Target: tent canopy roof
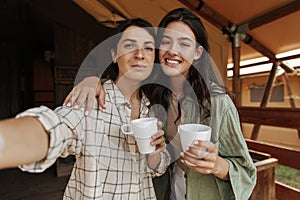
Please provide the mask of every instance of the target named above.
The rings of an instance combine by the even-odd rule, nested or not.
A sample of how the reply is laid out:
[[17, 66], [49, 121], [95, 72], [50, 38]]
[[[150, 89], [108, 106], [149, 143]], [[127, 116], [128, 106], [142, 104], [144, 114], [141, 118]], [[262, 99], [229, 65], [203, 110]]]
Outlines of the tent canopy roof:
[[[201, 17], [212, 23], [221, 31], [225, 28], [233, 25], [237, 27], [236, 31], [246, 35], [256, 42], [252, 44], [241, 43], [241, 61], [255, 58], [265, 56], [269, 58], [275, 58], [275, 55], [281, 53], [297, 49], [300, 49], [300, 28], [299, 24], [300, 16], [300, 0], [294, 0], [238, 0], [215, 1], [211, 0], [155, 0], [130, 0], [126, 1], [114, 0], [72, 0], [78, 5], [104, 25], [111, 27], [115, 25], [117, 21], [134, 17], [142, 17], [157, 25], [162, 16], [172, 9], [179, 7], [187, 7], [191, 9]], [[228, 63], [232, 62], [231, 49], [229, 44], [229, 52]]]

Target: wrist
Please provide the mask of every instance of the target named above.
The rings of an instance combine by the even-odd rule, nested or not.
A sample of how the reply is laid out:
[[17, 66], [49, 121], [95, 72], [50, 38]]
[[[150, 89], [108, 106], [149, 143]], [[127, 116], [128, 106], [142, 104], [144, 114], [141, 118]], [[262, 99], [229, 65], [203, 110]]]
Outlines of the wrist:
[[215, 172], [214, 170], [213, 175], [220, 179], [225, 180], [229, 180], [229, 174], [228, 176], [229, 170], [229, 164], [227, 160], [222, 158], [223, 157], [218, 156], [215, 167]]
[[89, 81], [87, 80], [94, 81], [98, 81], [96, 82], [100, 81], [100, 78], [96, 76], [87, 76], [89, 77], [85, 77], [84, 80]]
[[147, 154], [146, 157], [148, 165], [152, 170], [156, 170], [160, 164], [161, 162], [161, 158], [160, 153], [154, 153], [150, 154]]

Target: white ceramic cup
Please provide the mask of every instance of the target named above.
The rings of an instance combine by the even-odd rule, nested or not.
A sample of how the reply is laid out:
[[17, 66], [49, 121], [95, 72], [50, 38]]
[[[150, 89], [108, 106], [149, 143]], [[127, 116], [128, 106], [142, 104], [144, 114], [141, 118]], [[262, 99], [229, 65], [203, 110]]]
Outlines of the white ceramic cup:
[[134, 136], [138, 146], [140, 154], [141, 153], [146, 154], [151, 153], [155, 151], [155, 147], [150, 144], [152, 140], [151, 137], [153, 135], [158, 131], [157, 120], [158, 122], [157, 118], [151, 117], [147, 118], [143, 118], [132, 120], [129, 124], [125, 124], [121, 126], [121, 129], [124, 134], [128, 134]]
[[181, 144], [182, 144], [183, 150], [185, 150], [193, 144], [193, 141], [197, 140], [210, 141], [211, 137], [211, 128], [208, 126], [200, 124], [184, 124], [178, 126], [178, 132], [180, 136]]
[[[181, 143], [183, 150], [184, 151], [193, 144], [193, 141], [197, 140], [210, 141], [211, 137], [211, 128], [208, 126], [200, 124], [186, 124], [182, 125], [179, 125], [178, 128], [178, 132], [180, 136]], [[191, 166], [195, 166], [195, 165], [187, 161], [184, 161]], [[186, 153], [192, 157], [196, 158], [194, 155], [187, 152]], [[200, 148], [204, 151], [206, 151], [206, 149], [204, 149]]]
[[137, 141], [138, 148], [140, 153], [144, 154], [148, 154], [154, 152], [156, 148], [157, 147], [153, 146], [150, 144], [152, 140], [151, 136], [149, 137], [135, 137], [136, 143]]

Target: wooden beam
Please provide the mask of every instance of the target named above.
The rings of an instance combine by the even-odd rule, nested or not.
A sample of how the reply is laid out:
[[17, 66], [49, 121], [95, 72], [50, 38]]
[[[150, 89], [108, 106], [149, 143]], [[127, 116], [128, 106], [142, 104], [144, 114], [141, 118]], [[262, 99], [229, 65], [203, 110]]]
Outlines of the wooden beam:
[[243, 40], [246, 44], [250, 46], [254, 49], [259, 52], [263, 55], [269, 58], [271, 62], [276, 62], [276, 58], [275, 53], [270, 50], [261, 43], [255, 39], [250, 35], [246, 33], [245, 34], [245, 38]]
[[241, 122], [250, 123], [255, 123], [259, 122], [262, 125], [267, 125], [272, 126], [289, 128], [296, 129], [300, 129], [300, 123], [296, 123], [300, 121], [300, 108], [274, 108], [266, 107], [262, 108], [254, 107], [238, 107], [238, 110], [240, 114], [240, 118]]
[[288, 66], [283, 63], [282, 64], [281, 62], [280, 67], [286, 71], [284, 72], [291, 73], [295, 70], [293, 68]]
[[[251, 67], [259, 65], [268, 64], [272, 62], [268, 60], [269, 61], [265, 61], [254, 63], [249, 64], [245, 65], [241, 65], [240, 68], [244, 68]], [[294, 55], [281, 58], [276, 59], [277, 62], [281, 62], [283, 61], [295, 59], [300, 58], [300, 54], [296, 54], [298, 55]], [[287, 73], [291, 73], [295, 70], [290, 67], [282, 63], [280, 65]], [[233, 70], [233, 66], [232, 68], [228, 68], [228, 70]]]
[[219, 29], [221, 30], [231, 24], [233, 24], [232, 22], [222, 15], [210, 7], [201, 0], [177, 0], [180, 2], [185, 5], [192, 10], [208, 21]]
[[248, 147], [249, 149], [261, 152], [270, 154], [271, 156], [272, 157], [278, 159], [279, 164], [294, 168], [300, 170], [300, 150], [284, 147], [263, 142], [259, 141], [249, 140], [251, 139], [245, 139]]
[[267, 104], [271, 96], [273, 86], [275, 81], [276, 75], [278, 64], [279, 63], [274, 63], [270, 72], [270, 73], [267, 84], [265, 88], [263, 97], [261, 102], [260, 107], [266, 107]]
[[[265, 86], [263, 97], [261, 101], [260, 107], [266, 107], [267, 104], [271, 96], [273, 85], [275, 81], [277, 69], [278, 63], [274, 63], [271, 70], [266, 87]], [[252, 131], [251, 138], [251, 139], [256, 140], [258, 137], [259, 130], [260, 128], [260, 124], [262, 124], [258, 121], [257, 121], [254, 126]]]
[[[283, 76], [285, 83], [288, 93], [289, 100], [291, 107], [292, 108], [296, 108], [295, 101], [294, 103], [293, 93], [291, 88], [289, 79], [287, 73], [284, 73]], [[296, 130], [298, 131], [298, 137], [300, 140], [300, 129]]]
[[276, 59], [278, 60], [276, 61], [283, 61], [295, 59], [300, 58], [300, 54], [295, 54], [297, 55], [288, 56]]
[[263, 25], [273, 21], [300, 10], [300, 2], [299, 0], [295, 0], [269, 12], [264, 14], [248, 20], [239, 24], [238, 27], [239, 27], [238, 30], [240, 32], [247, 32], [256, 28]]
[[285, 73], [284, 72], [283, 77], [286, 87], [288, 94], [290, 104], [291, 108], [296, 108], [296, 106], [294, 100], [292, 96], [293, 96], [293, 94], [290, 84], [290, 82], [288, 78], [287, 73]]
[[[255, 63], [253, 63], [245, 65], [241, 65], [240, 68], [244, 68], [256, 66], [260, 65], [269, 64], [271, 63], [269, 60], [267, 61], [263, 61]], [[233, 70], [233, 67], [229, 68], [227, 69], [229, 70]]]

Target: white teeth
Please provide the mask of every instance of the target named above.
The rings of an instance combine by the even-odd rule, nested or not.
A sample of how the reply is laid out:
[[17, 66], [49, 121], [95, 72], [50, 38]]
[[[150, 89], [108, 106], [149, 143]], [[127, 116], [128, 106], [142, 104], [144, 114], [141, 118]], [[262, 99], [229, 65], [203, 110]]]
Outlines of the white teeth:
[[166, 59], [166, 62], [170, 64], [179, 64], [179, 61], [174, 60]]

